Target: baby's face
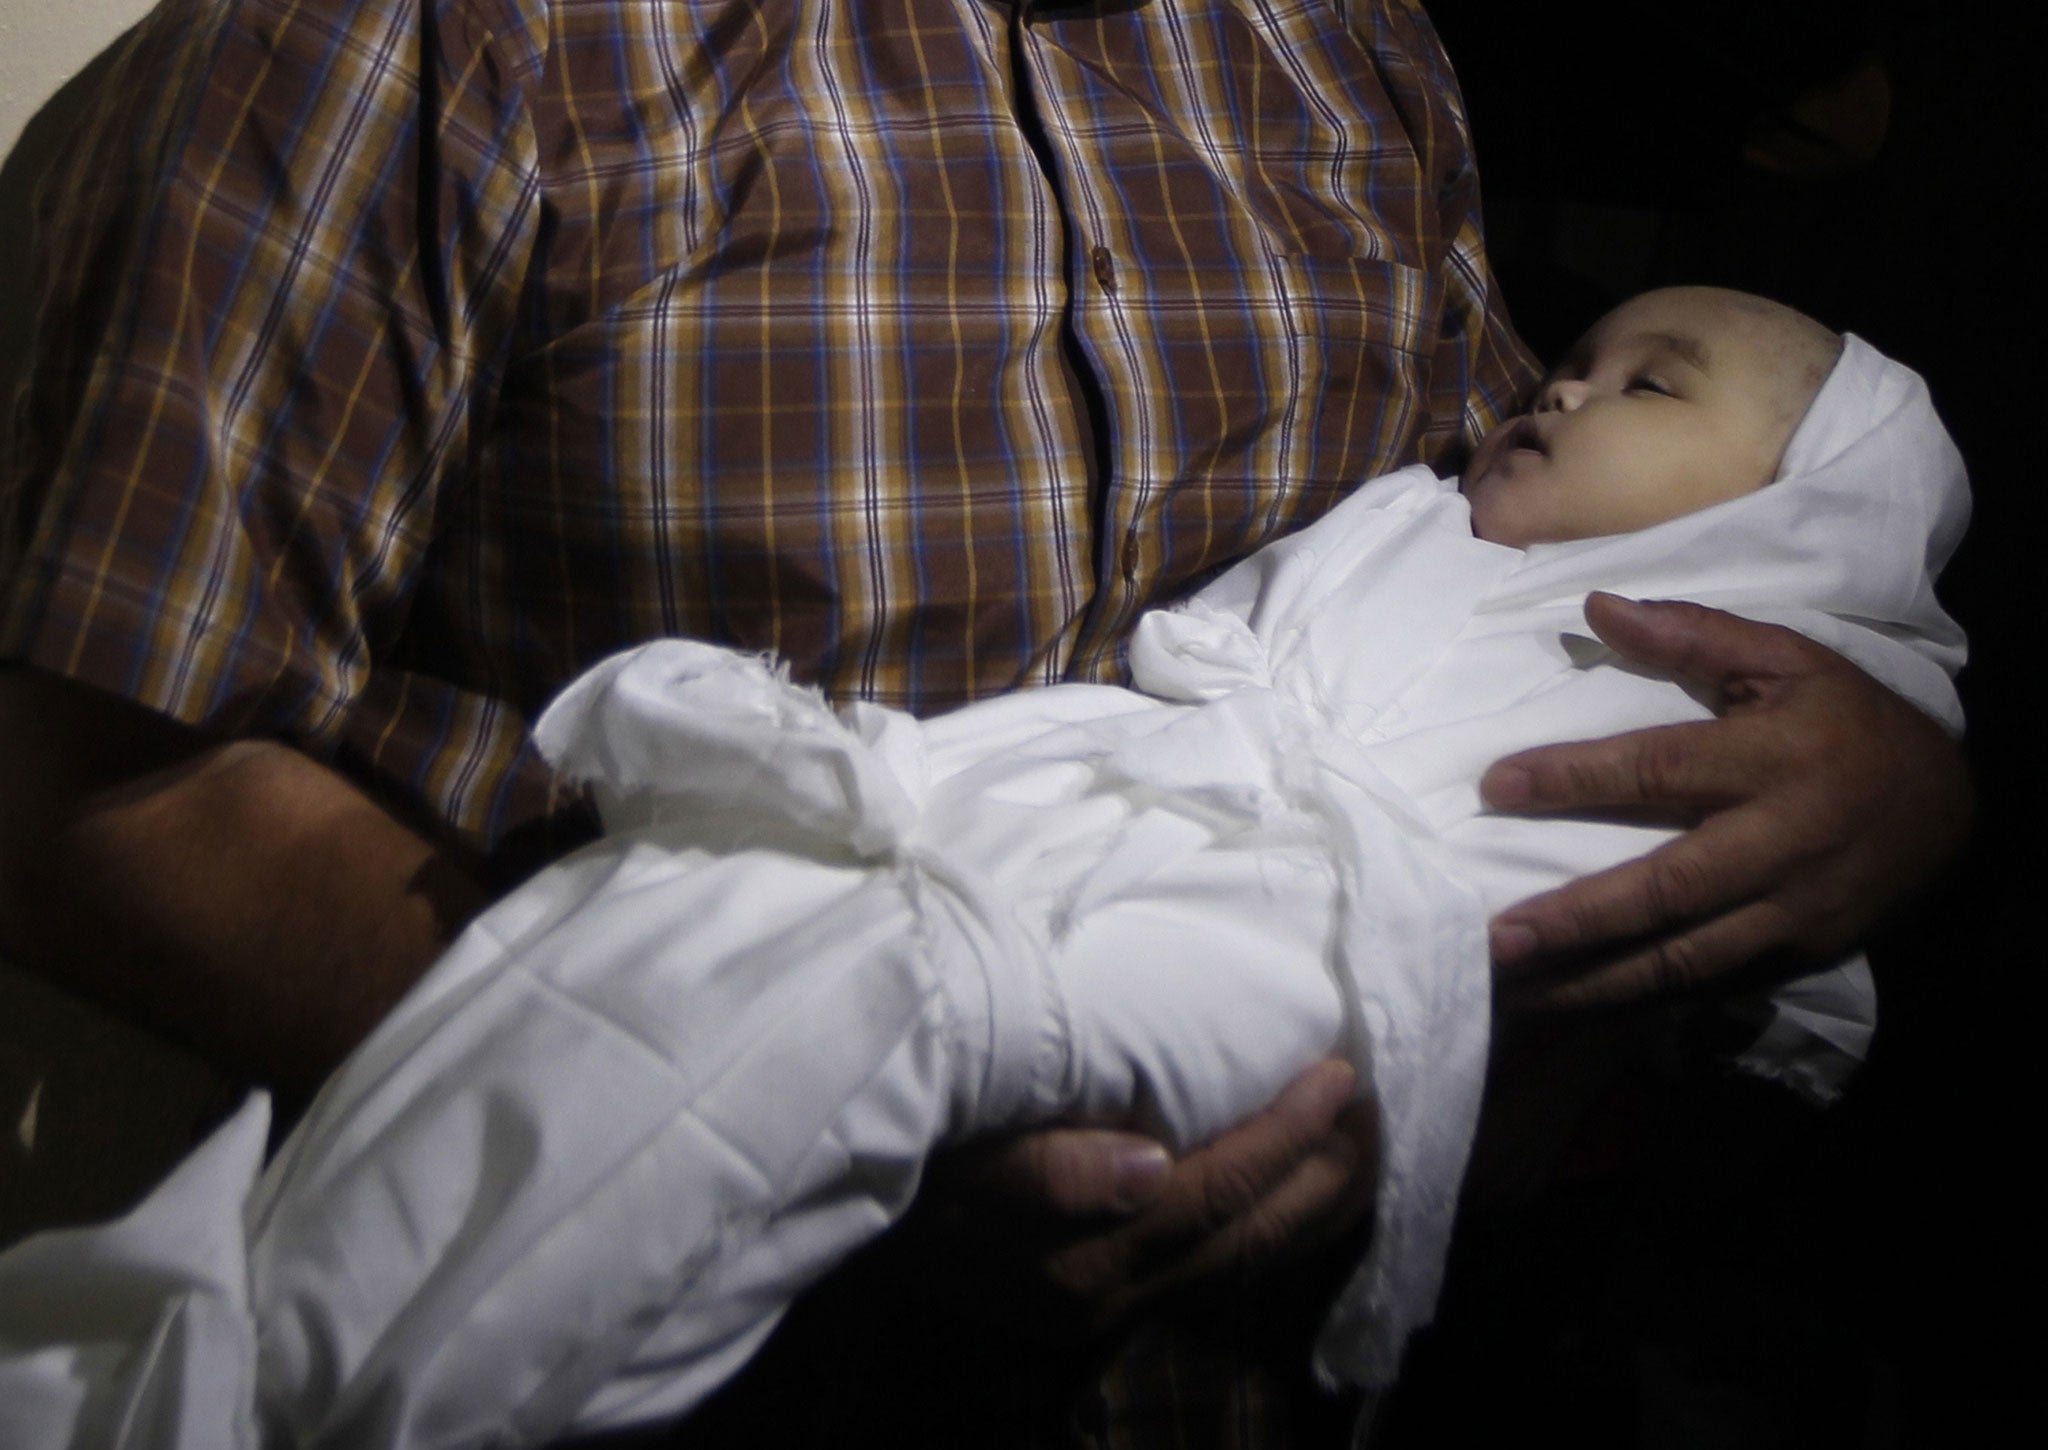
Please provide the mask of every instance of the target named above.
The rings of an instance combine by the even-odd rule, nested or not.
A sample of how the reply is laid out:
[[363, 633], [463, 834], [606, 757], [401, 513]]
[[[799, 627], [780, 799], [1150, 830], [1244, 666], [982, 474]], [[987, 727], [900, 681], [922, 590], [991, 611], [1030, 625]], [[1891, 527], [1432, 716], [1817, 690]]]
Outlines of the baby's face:
[[1675, 287], [1634, 298], [1599, 320], [1543, 384], [1530, 412], [1507, 420], [1485, 436], [1462, 480], [1478, 537], [1517, 546], [1630, 532], [1749, 493], [1768, 483], [1826, 368], [1813, 367], [1819, 325], [1776, 304], [1719, 289]]

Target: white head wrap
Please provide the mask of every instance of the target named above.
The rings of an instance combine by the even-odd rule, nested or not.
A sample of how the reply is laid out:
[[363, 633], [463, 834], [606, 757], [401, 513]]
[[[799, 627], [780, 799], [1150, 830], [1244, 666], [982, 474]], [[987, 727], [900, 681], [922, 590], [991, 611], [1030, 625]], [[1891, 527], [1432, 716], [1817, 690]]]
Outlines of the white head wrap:
[[1593, 588], [1629, 596], [1687, 599], [1797, 629], [1847, 657], [1957, 733], [1963, 720], [1951, 679], [1965, 660], [1964, 634], [1936, 599], [1933, 582], [1961, 539], [1970, 511], [1965, 467], [1918, 375], [1852, 335], [1788, 445], [1775, 482], [1750, 495], [1629, 535], [1534, 546], [1486, 608], [1527, 607], [1556, 602], [1574, 609]]

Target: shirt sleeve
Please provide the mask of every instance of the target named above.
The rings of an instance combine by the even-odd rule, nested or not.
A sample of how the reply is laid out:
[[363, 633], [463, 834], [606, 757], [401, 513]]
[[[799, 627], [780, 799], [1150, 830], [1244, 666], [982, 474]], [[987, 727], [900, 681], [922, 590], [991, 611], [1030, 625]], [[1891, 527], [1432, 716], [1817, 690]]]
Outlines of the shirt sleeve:
[[433, 5], [432, 0], [169, 0], [126, 38], [102, 93], [45, 182], [36, 264], [40, 307], [28, 381], [16, 403], [0, 543], [0, 656], [72, 677], [212, 732], [280, 735], [321, 754], [334, 750], [379, 656], [404, 626], [412, 579], [482, 426], [507, 350], [538, 221], [537, 165], [520, 89], [540, 68], [544, 46], [507, 0]]

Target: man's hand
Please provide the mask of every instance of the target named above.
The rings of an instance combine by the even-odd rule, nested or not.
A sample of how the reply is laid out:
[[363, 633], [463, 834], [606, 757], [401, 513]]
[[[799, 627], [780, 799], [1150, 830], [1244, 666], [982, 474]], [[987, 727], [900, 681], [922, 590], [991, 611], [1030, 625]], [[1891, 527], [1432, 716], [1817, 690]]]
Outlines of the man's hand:
[[1102, 1333], [1154, 1299], [1209, 1284], [1236, 1281], [1327, 1243], [1357, 1223], [1373, 1202], [1378, 1160], [1378, 1118], [1371, 1102], [1356, 1100], [1354, 1071], [1334, 1059], [1310, 1069], [1257, 1116], [1176, 1162], [1156, 1142], [1136, 1134], [1090, 1128], [1045, 1129], [963, 1151], [937, 1167], [933, 1192], [953, 1221], [954, 1234], [976, 1239], [955, 1248], [1000, 1256], [1020, 1240], [1031, 1244], [1029, 1264], [1009, 1266], [1035, 1278], [1044, 1321], [1078, 1334]]
[[1492, 947], [1506, 1005], [1587, 1006], [1691, 992], [1745, 969], [1785, 976], [1848, 951], [1882, 913], [1932, 877], [1958, 851], [1968, 829], [1972, 795], [1959, 750], [1931, 720], [1837, 655], [1792, 632], [1690, 604], [1636, 603], [1596, 593], [1587, 602], [1588, 623], [1621, 656], [1711, 693], [1721, 718], [1528, 751], [1496, 763], [1480, 786], [1494, 809], [1523, 812], [1682, 814], [1692, 827], [1656, 852], [1512, 907], [1492, 922]]

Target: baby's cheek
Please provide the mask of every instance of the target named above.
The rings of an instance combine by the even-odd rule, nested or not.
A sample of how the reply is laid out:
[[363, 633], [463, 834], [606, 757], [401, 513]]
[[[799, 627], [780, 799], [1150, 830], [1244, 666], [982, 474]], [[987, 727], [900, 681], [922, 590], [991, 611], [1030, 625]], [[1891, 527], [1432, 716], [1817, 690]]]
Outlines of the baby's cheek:
[[1484, 540], [1497, 543], [1512, 543], [1516, 541], [1503, 536], [1512, 531], [1512, 510], [1504, 500], [1503, 491], [1495, 487], [1482, 484], [1465, 490], [1470, 510], [1474, 536]]

